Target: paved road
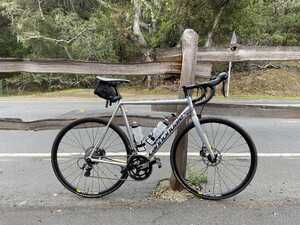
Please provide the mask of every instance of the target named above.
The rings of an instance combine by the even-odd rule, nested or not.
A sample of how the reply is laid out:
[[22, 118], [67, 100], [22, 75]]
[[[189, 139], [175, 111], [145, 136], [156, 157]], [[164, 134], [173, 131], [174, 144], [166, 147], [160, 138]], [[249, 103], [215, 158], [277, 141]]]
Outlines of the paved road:
[[[52, 172], [49, 158], [16, 158], [4, 157], [0, 158], [0, 225], [13, 224], [73, 224], [163, 224], [226, 224], [230, 225], [237, 224], [299, 224], [300, 215], [300, 158], [292, 155], [288, 157], [261, 157], [255, 179], [247, 189], [237, 196], [229, 200], [218, 202], [203, 201], [194, 199], [181, 203], [157, 200], [151, 198], [151, 193], [159, 180], [169, 176], [170, 172], [168, 158], [163, 158], [163, 168], [159, 171], [156, 167], [153, 174], [148, 180], [142, 182], [127, 182], [119, 190], [104, 198], [94, 200], [80, 199], [66, 191], [58, 182]], [[274, 119], [229, 118], [239, 123], [250, 133], [256, 143], [259, 153], [300, 153], [300, 120]], [[93, 109], [99, 107], [96, 101], [85, 102], [65, 101], [61, 103], [56, 101], [48, 102], [43, 101], [27, 102], [21, 101], [17, 102], [0, 102], [0, 117], [18, 117], [27, 120], [57, 116], [76, 109]], [[48, 153], [57, 131], [28, 132], [0, 131], [0, 153]], [[170, 143], [165, 144], [163, 151], [169, 151]], [[146, 110], [150, 108], [142, 108], [139, 110]]]
[[[20, 118], [26, 121], [41, 119], [54, 118], [69, 112], [73, 110], [88, 111], [100, 110], [100, 111], [105, 109], [105, 101], [98, 99], [87, 99], [79, 100], [67, 98], [59, 99], [32, 99], [23, 100], [17, 99], [11, 100], [7, 99], [1, 100], [0, 98], [0, 118]], [[135, 106], [134, 110], [150, 110], [150, 106]]]

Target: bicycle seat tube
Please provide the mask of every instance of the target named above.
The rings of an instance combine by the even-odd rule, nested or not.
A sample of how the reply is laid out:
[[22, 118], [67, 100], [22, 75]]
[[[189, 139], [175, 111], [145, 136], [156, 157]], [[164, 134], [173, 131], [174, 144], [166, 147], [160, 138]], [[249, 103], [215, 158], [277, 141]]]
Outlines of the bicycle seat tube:
[[122, 109], [120, 103], [118, 103], [115, 107], [113, 111], [112, 115], [107, 124], [105, 128], [104, 127], [105, 131], [101, 138], [98, 139], [95, 145], [90, 153], [88, 157], [89, 160], [92, 160], [92, 156], [97, 148], [101, 146], [102, 142], [103, 142], [106, 135], [108, 131], [109, 127], [109, 126], [112, 122], [115, 116], [119, 110], [121, 108], [123, 113], [124, 111], [123, 107]]

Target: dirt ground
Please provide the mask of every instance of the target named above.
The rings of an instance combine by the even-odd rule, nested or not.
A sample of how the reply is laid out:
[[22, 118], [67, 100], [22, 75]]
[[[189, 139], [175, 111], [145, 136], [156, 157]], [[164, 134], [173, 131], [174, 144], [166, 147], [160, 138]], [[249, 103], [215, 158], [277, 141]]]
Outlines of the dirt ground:
[[[245, 72], [239, 72], [234, 67], [231, 75], [230, 88], [230, 96], [235, 97], [252, 97], [270, 98], [275, 97], [286, 98], [293, 97], [300, 98], [300, 62], [279, 62], [275, 64], [265, 64], [261, 66], [258, 64], [253, 64], [253, 68], [249, 68], [249, 71]], [[178, 90], [179, 82], [177, 78], [176, 80], [172, 80], [166, 81], [158, 87], [154, 89], [159, 93], [166, 92], [166, 90], [174, 90], [172, 91]], [[203, 80], [199, 77], [196, 81], [200, 82]]]
[[290, 97], [300, 97], [300, 71], [296, 70], [286, 69], [267, 69], [265, 70], [260, 70], [254, 71], [250, 73], [245, 72], [241, 73], [233, 73], [232, 76], [230, 88], [230, 94], [234, 96], [249, 96], [253, 95], [258, 96], [267, 96]]

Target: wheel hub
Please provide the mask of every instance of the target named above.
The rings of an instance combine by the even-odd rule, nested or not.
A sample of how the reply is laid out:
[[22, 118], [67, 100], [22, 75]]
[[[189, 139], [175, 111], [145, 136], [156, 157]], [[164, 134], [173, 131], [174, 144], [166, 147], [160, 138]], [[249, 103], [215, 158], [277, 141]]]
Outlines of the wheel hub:
[[215, 148], [212, 148], [213, 152], [214, 152], [214, 156], [212, 158], [208, 151], [206, 147], [203, 147], [200, 152], [200, 156], [202, 157], [202, 160], [206, 165], [211, 166], [216, 166], [220, 164], [222, 159], [222, 155], [220, 151]]

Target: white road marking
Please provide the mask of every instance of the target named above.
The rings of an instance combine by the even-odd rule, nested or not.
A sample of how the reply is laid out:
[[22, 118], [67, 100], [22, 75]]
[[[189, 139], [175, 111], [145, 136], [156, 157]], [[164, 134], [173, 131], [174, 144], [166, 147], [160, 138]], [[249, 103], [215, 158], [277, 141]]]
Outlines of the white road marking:
[[[0, 153], [0, 158], [50, 158], [52, 154], [48, 153]], [[258, 157], [289, 157], [291, 158], [300, 157], [300, 153], [258, 153]], [[228, 157], [244, 157], [249, 156], [249, 153], [226, 153], [222, 155]], [[62, 153], [58, 156], [65, 157], [82, 155], [84, 154], [76, 153]], [[113, 153], [107, 154], [107, 156], [125, 156], [125, 153], [117, 152]], [[170, 152], [159, 152], [154, 155], [156, 156], [170, 156]], [[192, 153], [188, 153], [188, 155], [193, 156], [197, 156], [200, 154], [196, 152], [190, 152]]]
[[291, 124], [294, 123], [300, 123], [300, 120], [287, 120], [283, 122]]
[[101, 102], [105, 102], [101, 99], [97, 98], [93, 99], [89, 98], [83, 99], [79, 99], [73, 98], [75, 99], [69, 98], [71, 99], [65, 99], [53, 97], [54, 98], [48, 98], [26, 99], [9, 99], [11, 100], [4, 99], [0, 99], [0, 103], [25, 103], [23, 102], [30, 103], [68, 103], [88, 103]]

